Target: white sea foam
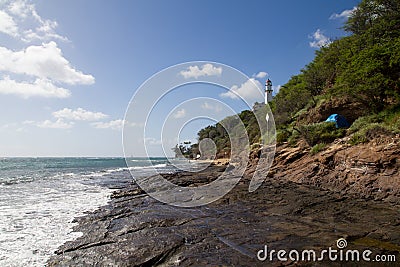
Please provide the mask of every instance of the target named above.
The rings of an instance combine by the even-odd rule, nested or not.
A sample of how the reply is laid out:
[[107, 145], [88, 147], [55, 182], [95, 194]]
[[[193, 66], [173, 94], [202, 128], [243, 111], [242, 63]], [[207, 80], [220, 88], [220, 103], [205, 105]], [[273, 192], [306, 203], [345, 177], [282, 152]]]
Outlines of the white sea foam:
[[95, 210], [98, 206], [106, 204], [111, 190], [103, 187], [89, 185], [85, 185], [76, 180], [70, 179], [54, 179], [31, 183], [21, 183], [0, 187], [0, 264], [2, 266], [43, 266], [48, 259], [60, 245], [67, 241], [77, 238], [81, 233], [72, 232], [73, 223], [72, 222], [73, 218], [82, 215], [86, 211]]
[[122, 168], [110, 169], [105, 172], [109, 173], [112, 173], [124, 171], [128, 170], [128, 168], [124, 167], [126, 168]]
[[126, 167], [119, 167], [121, 168], [110, 169], [101, 171], [97, 171], [91, 172], [87, 174], [82, 174], [81, 177], [101, 177], [109, 175], [113, 173], [121, 172], [126, 171], [128, 171], [128, 168]]
[[162, 168], [168, 167], [167, 166], [167, 164], [155, 164], [155, 165], [135, 167], [130, 167], [127, 169], [134, 170], [147, 169]]
[[95, 177], [99, 177], [107, 175], [114, 173], [126, 171], [131, 170], [145, 170], [159, 168], [166, 168], [167, 166], [167, 164], [163, 163], [161, 164], [157, 164], [146, 166], [142, 166], [126, 167], [122, 167], [113, 169], [109, 169], [104, 171], [98, 172], [92, 172], [88, 174], [82, 176], [86, 177], [87, 176]]
[[[76, 239], [81, 233], [72, 232], [72, 219], [106, 204], [112, 191], [108, 186], [115, 188], [122, 185], [131, 178], [124, 161], [114, 159], [60, 158], [45, 158], [41, 159], [26, 158], [22, 159], [7, 159], [0, 171], [0, 267], [17, 266], [44, 266], [48, 259], [58, 247], [67, 241]], [[170, 165], [164, 164], [148, 165], [152, 162], [144, 160], [139, 160], [133, 165], [142, 165], [133, 168], [141, 175], [151, 175], [154, 170], [166, 171]], [[164, 162], [161, 160], [156, 163]]]

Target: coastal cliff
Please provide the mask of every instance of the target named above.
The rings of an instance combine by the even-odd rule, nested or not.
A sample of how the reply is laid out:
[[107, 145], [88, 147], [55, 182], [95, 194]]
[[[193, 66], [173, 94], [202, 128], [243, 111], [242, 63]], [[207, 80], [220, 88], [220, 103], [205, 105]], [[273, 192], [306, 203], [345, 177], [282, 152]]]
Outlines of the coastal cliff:
[[315, 186], [344, 194], [350, 194], [360, 198], [367, 199], [381, 200], [395, 204], [400, 204], [400, 163], [399, 159], [400, 151], [400, 135], [394, 136], [381, 136], [368, 143], [352, 146], [347, 143], [348, 138], [339, 139], [327, 147], [322, 151], [316, 154], [310, 152], [311, 149], [305, 144], [294, 147], [284, 144], [277, 147], [274, 164], [268, 176], [277, 179], [292, 181], [299, 184]]

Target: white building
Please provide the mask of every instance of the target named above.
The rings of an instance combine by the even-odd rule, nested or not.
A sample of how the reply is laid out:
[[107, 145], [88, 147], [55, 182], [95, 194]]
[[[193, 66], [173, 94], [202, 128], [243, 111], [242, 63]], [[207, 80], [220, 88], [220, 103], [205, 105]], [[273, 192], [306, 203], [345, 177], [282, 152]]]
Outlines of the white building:
[[265, 104], [267, 104], [267, 103], [272, 101], [273, 96], [272, 95], [273, 90], [272, 87], [272, 83], [270, 79], [269, 78], [266, 82], [265, 87]]

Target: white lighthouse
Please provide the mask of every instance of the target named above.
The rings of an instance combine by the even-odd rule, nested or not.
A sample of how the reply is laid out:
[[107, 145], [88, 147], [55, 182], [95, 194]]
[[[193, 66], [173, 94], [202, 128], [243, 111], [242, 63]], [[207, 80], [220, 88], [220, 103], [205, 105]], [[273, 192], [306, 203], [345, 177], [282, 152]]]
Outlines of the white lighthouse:
[[273, 89], [272, 88], [272, 83], [270, 79], [267, 79], [265, 86], [265, 104], [268, 104], [268, 102], [271, 102], [273, 97], [272, 96]]

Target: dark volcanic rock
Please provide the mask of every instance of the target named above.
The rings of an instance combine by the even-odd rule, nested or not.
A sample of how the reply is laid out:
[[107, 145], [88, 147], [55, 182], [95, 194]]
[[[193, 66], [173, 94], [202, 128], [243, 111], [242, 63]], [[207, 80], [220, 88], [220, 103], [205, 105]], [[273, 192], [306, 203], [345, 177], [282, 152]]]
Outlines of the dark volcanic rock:
[[[256, 253], [266, 245], [273, 250], [314, 249], [318, 251], [331, 247], [336, 248], [336, 240], [344, 236], [347, 240], [349, 249], [370, 249], [375, 253], [395, 254], [399, 258], [400, 244], [400, 213], [398, 207], [380, 202], [351, 198], [345, 195], [306, 185], [297, 184], [288, 180], [269, 178], [259, 189], [252, 193], [248, 193], [248, 180], [239, 183], [235, 189], [218, 201], [206, 206], [194, 208], [182, 208], [170, 206], [154, 200], [134, 185], [114, 193], [109, 204], [93, 213], [76, 219], [77, 224], [75, 231], [83, 232], [83, 236], [74, 241], [64, 244], [48, 262], [48, 266], [234, 266], [299, 265], [292, 262], [261, 262], [257, 260]], [[214, 167], [199, 174], [180, 173], [167, 178], [175, 183], [190, 186], [206, 183], [224, 169]], [[327, 266], [325, 265], [341, 266], [340, 263], [325, 262], [319, 263], [300, 262], [305, 265]]]

